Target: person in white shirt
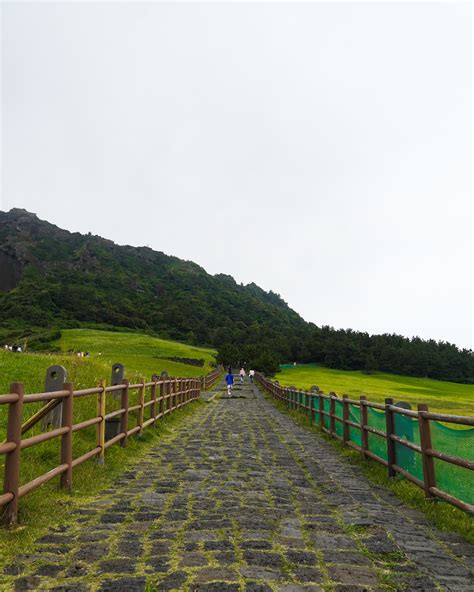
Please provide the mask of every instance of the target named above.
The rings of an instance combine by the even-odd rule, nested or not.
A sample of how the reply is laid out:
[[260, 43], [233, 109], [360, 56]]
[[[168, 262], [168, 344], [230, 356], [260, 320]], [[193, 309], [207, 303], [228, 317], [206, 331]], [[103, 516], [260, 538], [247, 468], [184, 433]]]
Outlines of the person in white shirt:
[[250, 381], [253, 383], [255, 372], [252, 368], [249, 372]]
[[240, 370], [239, 374], [240, 376], [240, 382], [242, 383], [244, 382], [244, 378], [246, 374], [245, 369], [242, 367]]

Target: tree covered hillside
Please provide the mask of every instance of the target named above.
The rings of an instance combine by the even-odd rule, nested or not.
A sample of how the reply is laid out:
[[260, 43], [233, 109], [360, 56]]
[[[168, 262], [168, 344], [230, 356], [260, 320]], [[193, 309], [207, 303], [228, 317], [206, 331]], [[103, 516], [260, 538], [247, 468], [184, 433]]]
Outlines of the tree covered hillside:
[[197, 264], [142, 247], [120, 246], [104, 238], [65, 231], [24, 210], [14, 209], [9, 212], [0, 212], [0, 339], [9, 340], [31, 335], [30, 346], [41, 347], [57, 338], [59, 329], [83, 326], [127, 328], [199, 345], [208, 345], [218, 349], [220, 362], [236, 364], [239, 359], [271, 374], [282, 361], [319, 362], [331, 367], [343, 369], [379, 370], [463, 382], [474, 382], [474, 358], [468, 350], [461, 351], [454, 345], [392, 335], [371, 336], [366, 333], [321, 327], [306, 322], [275, 293], [266, 292], [254, 284], [240, 285], [230, 276], [221, 274], [212, 276]]
[[38, 327], [50, 328], [73, 327], [82, 324], [128, 327], [195, 344], [221, 346], [229, 341], [230, 334], [240, 343], [245, 343], [252, 335], [260, 343], [272, 343], [268, 351], [260, 347], [254, 362], [266, 367], [280, 359], [299, 357], [299, 339], [310, 332], [307, 323], [276, 294], [265, 292], [254, 284], [242, 287], [229, 275], [211, 276], [197, 264], [142, 247], [120, 246], [99, 237], [65, 231], [23, 210], [14, 209], [7, 213], [0, 212], [0, 267], [1, 271], [0, 318], [1, 326], [10, 332]]

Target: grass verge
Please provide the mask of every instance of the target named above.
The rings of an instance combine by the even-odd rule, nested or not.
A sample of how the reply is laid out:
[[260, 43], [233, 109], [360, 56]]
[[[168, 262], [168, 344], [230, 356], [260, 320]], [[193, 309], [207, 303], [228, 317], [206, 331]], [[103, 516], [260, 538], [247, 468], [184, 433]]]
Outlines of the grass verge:
[[474, 518], [465, 512], [441, 500], [427, 500], [424, 496], [424, 492], [413, 484], [408, 481], [398, 477], [393, 479], [389, 478], [385, 468], [374, 461], [362, 459], [359, 453], [345, 446], [337, 440], [322, 432], [318, 426], [312, 425], [306, 415], [287, 409], [286, 405], [273, 398], [259, 386], [265, 398], [283, 413], [291, 416], [297, 424], [308, 430], [316, 433], [332, 445], [341, 455], [347, 461], [360, 467], [363, 473], [372, 483], [383, 486], [390, 490], [404, 503], [423, 512], [430, 522], [441, 530], [460, 534], [469, 542], [474, 544]]

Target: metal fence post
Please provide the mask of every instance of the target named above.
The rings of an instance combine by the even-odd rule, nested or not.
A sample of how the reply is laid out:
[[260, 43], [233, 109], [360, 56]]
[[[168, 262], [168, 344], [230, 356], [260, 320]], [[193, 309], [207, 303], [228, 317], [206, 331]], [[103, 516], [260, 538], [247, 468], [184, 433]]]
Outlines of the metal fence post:
[[14, 383], [10, 385], [10, 394], [18, 394], [18, 401], [9, 404], [6, 436], [7, 442], [11, 442], [15, 444], [15, 448], [6, 453], [5, 461], [4, 484], [4, 494], [11, 493], [13, 497], [6, 507], [4, 516], [4, 520], [7, 526], [11, 526], [15, 525], [17, 521], [18, 505], [18, 493], [20, 477], [20, 456], [22, 415], [23, 407], [24, 387], [22, 383]]
[[426, 413], [429, 407], [425, 404], [419, 404], [417, 407], [418, 411], [418, 415], [420, 439], [420, 444], [422, 457], [425, 495], [428, 498], [432, 498], [436, 496], [430, 491], [430, 487], [436, 487], [436, 483], [434, 463], [433, 457], [426, 453], [427, 451], [432, 449], [430, 426], [430, 420], [426, 417]]
[[68, 466], [67, 470], [61, 474], [60, 487], [65, 489], [70, 490], [72, 486], [72, 462], [73, 458], [72, 449], [72, 437], [73, 415], [73, 385], [69, 383], [64, 385], [64, 390], [69, 390], [69, 395], [63, 400], [62, 421], [62, 427], [67, 427], [68, 431], [61, 436], [61, 464], [67, 464]]

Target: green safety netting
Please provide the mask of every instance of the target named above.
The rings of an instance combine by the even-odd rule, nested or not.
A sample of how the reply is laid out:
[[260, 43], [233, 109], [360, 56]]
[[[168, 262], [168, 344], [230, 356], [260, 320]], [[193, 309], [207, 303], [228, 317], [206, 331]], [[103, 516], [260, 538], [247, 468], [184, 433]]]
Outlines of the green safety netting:
[[[474, 460], [474, 428], [462, 429], [453, 429], [437, 421], [430, 421], [430, 429], [433, 449], [454, 456], [469, 460]], [[438, 488], [455, 497], [470, 504], [474, 504], [474, 471], [434, 458], [436, 482]], [[396, 464], [404, 469], [412, 475], [423, 481], [423, 467], [421, 454], [395, 442]], [[394, 426], [396, 435], [419, 446], [420, 442], [418, 419], [395, 413], [394, 418]], [[368, 438], [369, 450], [381, 458], [387, 460], [386, 438], [369, 432]], [[384, 432], [386, 431], [386, 412], [368, 407], [368, 425]], [[349, 419], [355, 423], [360, 423], [360, 407], [349, 403]], [[359, 429], [349, 425], [349, 439], [361, 447], [361, 433]], [[312, 398], [314, 422], [319, 425], [319, 398], [317, 395]], [[335, 401], [335, 414], [342, 419], [343, 413], [343, 404], [341, 399]], [[308, 396], [302, 392], [298, 392], [295, 399], [302, 405], [308, 405]], [[342, 437], [343, 433], [343, 426], [341, 422], [335, 421], [336, 434]], [[330, 399], [323, 398], [323, 408], [326, 412], [330, 412]], [[323, 423], [326, 428], [330, 429], [330, 418], [323, 415]]]
[[[473, 461], [474, 459], [474, 428], [466, 429], [452, 429], [436, 421], [431, 422], [431, 436], [433, 448], [439, 451]], [[470, 504], [474, 504], [474, 471], [435, 459], [435, 473], [438, 488]]]

